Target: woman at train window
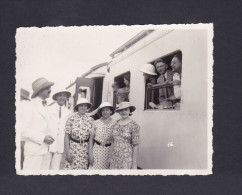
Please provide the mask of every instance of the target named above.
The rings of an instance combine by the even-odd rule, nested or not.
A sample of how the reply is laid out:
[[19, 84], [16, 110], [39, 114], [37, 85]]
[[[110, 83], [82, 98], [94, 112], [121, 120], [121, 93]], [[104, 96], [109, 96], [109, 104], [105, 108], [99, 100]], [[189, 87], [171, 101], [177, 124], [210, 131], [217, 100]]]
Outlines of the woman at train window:
[[181, 90], [181, 81], [182, 63], [182, 55], [179, 53], [173, 56], [171, 63], [171, 67], [174, 74], [173, 75], [173, 83], [174, 95], [169, 98], [169, 99], [175, 103], [175, 107], [179, 109], [180, 108]]
[[114, 114], [114, 107], [108, 102], [104, 102], [99, 106], [98, 113], [101, 117], [101, 119], [94, 121], [94, 130], [90, 137], [89, 148], [89, 169], [109, 169], [109, 163], [110, 163], [109, 159], [111, 144], [111, 135], [112, 131], [111, 127], [115, 124], [114, 120], [110, 116]]
[[116, 95], [117, 95], [118, 104], [124, 101], [129, 101], [130, 85], [130, 76], [129, 74], [125, 74], [124, 77], [124, 81], [125, 87], [123, 88], [121, 88], [118, 90]]
[[120, 115], [121, 117], [112, 128], [112, 140], [110, 164], [110, 169], [137, 169], [137, 165], [138, 153], [140, 141], [140, 126], [134, 121], [129, 117], [131, 113], [135, 111], [135, 106], [131, 106], [129, 102], [122, 102], [116, 110]]
[[145, 81], [146, 85], [152, 85], [156, 83], [155, 78], [155, 77], [157, 74], [155, 70], [155, 67], [151, 64], [144, 64], [140, 70], [140, 71], [144, 73], [143, 74]]
[[93, 120], [92, 118], [87, 116], [86, 114], [87, 110], [91, 107], [92, 104], [86, 99], [84, 98], [80, 98], [77, 103], [77, 104], [74, 108], [74, 110], [79, 111], [70, 116], [70, 117], [67, 121], [65, 129], [65, 148], [66, 158], [65, 162], [64, 169], [70, 170], [83, 169], [87, 169], [88, 167], [88, 145], [90, 134], [92, 134], [93, 128]]

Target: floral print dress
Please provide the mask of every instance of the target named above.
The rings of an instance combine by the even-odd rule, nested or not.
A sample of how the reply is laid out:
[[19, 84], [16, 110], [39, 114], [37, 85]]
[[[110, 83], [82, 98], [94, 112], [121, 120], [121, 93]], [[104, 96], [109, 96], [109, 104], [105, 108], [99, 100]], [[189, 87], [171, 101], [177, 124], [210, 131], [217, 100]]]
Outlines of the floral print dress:
[[118, 121], [113, 127], [112, 137], [113, 147], [111, 156], [110, 169], [131, 169], [132, 165], [133, 153], [133, 146], [136, 145], [140, 144], [140, 128], [138, 124], [135, 121], [131, 120], [130, 122], [124, 125], [120, 125]]
[[98, 141], [100, 143], [104, 145], [98, 145], [95, 141], [94, 143], [93, 150], [94, 162], [93, 166], [90, 166], [89, 169], [109, 169], [109, 154], [111, 146], [103, 146], [106, 144], [110, 144], [111, 142], [112, 127], [114, 124], [115, 123], [113, 119], [107, 124], [106, 124], [100, 119], [95, 121], [94, 122], [94, 140]]
[[[70, 135], [70, 137], [76, 140], [84, 140], [82, 141], [89, 139], [91, 132], [92, 134], [93, 128], [93, 119], [89, 117], [86, 115], [81, 116], [77, 113], [76, 113], [70, 117], [67, 121], [65, 129], [65, 133]], [[64, 169], [70, 170], [83, 169], [87, 169], [88, 167], [88, 142], [81, 143], [77, 143], [73, 141], [70, 139], [70, 153], [73, 158], [73, 160], [71, 163], [66, 160], [65, 161]]]

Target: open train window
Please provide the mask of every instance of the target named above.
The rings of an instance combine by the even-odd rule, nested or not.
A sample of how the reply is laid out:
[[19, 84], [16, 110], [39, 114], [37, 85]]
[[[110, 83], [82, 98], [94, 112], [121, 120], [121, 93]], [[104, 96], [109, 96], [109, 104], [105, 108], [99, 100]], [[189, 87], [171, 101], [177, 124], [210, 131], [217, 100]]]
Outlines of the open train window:
[[126, 72], [126, 73], [120, 75], [114, 78], [114, 83], [112, 84], [113, 92], [113, 105], [115, 108], [118, 107], [119, 103], [123, 102], [124, 101], [129, 101], [130, 87], [130, 72]]
[[180, 50], [171, 53], [165, 56], [163, 56], [149, 63], [153, 65], [155, 69], [157, 76], [150, 75], [145, 77], [150, 79], [148, 80], [153, 80], [153, 82], [146, 81], [145, 100], [145, 110], [150, 109], [167, 110], [180, 110], [181, 94], [182, 67], [182, 53]]

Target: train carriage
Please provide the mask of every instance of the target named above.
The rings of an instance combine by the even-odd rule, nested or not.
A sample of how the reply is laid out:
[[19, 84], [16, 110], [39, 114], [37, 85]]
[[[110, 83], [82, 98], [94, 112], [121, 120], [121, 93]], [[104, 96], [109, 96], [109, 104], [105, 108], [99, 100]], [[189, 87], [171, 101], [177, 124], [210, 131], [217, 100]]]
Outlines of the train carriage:
[[[92, 69], [76, 81], [76, 95], [81, 85], [90, 88], [90, 93], [91, 101], [94, 105], [94, 110], [104, 100], [116, 105], [114, 94], [112, 90], [112, 84], [116, 81], [123, 85], [122, 81], [124, 74], [130, 74], [130, 85], [129, 102], [137, 108], [132, 117], [141, 127], [141, 142], [139, 152], [138, 166], [144, 169], [208, 169], [208, 122], [207, 118], [208, 112], [208, 85], [207, 81], [208, 63], [208, 32], [206, 29], [188, 30], [182, 30], [170, 29], [172, 30], [149, 29], [141, 32], [111, 54], [112, 61]], [[171, 59], [178, 51], [182, 56], [182, 68], [181, 91], [180, 105], [179, 109], [172, 108], [166, 109], [151, 109], [148, 102], [153, 101], [152, 94], [155, 91], [169, 86], [158, 85], [147, 88], [143, 74], [140, 70], [143, 65], [148, 63], [154, 65], [154, 62], [160, 59], [167, 59], [170, 64]], [[114, 118], [119, 118], [119, 114], [115, 114]]]

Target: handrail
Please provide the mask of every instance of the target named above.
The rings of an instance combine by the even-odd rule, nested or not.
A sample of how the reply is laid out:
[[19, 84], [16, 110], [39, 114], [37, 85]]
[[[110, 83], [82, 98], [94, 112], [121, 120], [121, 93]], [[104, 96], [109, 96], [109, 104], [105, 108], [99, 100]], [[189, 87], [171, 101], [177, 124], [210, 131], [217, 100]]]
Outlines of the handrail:
[[163, 87], [161, 88], [168, 87], [172, 87], [176, 85], [181, 85], [181, 84], [171, 81], [166, 83], [161, 84], [163, 83], [155, 84], [147, 86], [147, 89], [153, 90], [154, 89], [160, 88]]

